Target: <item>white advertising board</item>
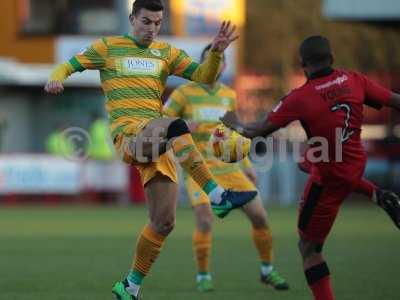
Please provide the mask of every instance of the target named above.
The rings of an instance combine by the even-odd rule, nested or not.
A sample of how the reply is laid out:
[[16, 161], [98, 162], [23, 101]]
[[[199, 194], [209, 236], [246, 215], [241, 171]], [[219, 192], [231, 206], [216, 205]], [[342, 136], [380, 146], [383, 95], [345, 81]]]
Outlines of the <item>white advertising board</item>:
[[126, 192], [129, 180], [129, 175], [127, 166], [122, 163], [117, 161], [109, 162], [102, 162], [86, 160], [84, 161], [70, 161], [64, 158], [47, 155], [4, 155], [0, 156], [0, 195], [15, 194], [60, 194], [73, 195], [88, 191]]
[[69, 161], [62, 158], [40, 155], [12, 155], [0, 157], [0, 194], [8, 194], [12, 193], [25, 194], [46, 194], [50, 193], [75, 194], [81, 190], [80, 171], [80, 167], [78, 163]]

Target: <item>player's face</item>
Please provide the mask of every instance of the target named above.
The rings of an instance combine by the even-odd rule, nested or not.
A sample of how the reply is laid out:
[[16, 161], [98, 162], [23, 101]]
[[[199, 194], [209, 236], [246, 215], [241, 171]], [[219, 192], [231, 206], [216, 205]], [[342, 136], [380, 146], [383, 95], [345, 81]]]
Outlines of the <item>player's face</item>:
[[150, 45], [158, 34], [159, 33], [163, 16], [163, 11], [156, 12], [150, 11], [146, 9], [142, 9], [135, 15], [130, 15], [130, 21], [133, 27], [133, 35], [141, 45], [147, 46]]

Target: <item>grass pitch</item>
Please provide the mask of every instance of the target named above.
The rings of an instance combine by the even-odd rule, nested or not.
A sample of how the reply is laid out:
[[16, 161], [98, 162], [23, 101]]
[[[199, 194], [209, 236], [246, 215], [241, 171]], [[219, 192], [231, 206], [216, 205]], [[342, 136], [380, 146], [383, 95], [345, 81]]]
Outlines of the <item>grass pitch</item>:
[[[0, 300], [100, 300], [113, 299], [110, 292], [112, 284], [126, 274], [129, 267], [136, 238], [147, 219], [146, 208], [92, 207], [44, 207], [18, 208], [0, 208]], [[213, 293], [199, 294], [194, 288], [195, 267], [191, 253], [191, 235], [194, 224], [191, 210], [184, 208], [178, 209], [176, 229], [168, 239], [166, 245], [152, 271], [145, 281], [142, 295], [145, 300], [177, 300], [208, 299], [250, 300], [257, 299], [279, 300], [286, 299], [294, 300], [311, 299], [311, 295], [306, 285], [297, 249], [296, 220], [296, 209], [272, 207], [268, 210], [275, 239], [275, 265], [292, 286], [289, 292], [278, 292], [259, 283], [259, 261], [251, 240], [249, 223], [240, 212], [235, 212], [223, 221], [215, 220], [212, 265], [215, 288]], [[337, 299], [344, 300], [390, 300], [399, 299], [400, 254], [400, 242], [399, 233], [381, 210], [371, 204], [347, 205], [343, 208], [325, 248]]]

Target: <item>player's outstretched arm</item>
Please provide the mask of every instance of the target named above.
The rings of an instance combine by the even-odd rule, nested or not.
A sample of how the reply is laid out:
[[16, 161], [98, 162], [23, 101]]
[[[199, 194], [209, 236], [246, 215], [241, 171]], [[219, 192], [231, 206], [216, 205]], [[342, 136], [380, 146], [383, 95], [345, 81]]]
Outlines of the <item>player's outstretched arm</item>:
[[215, 37], [213, 41], [211, 46], [210, 51], [203, 63], [199, 65], [195, 72], [192, 74], [191, 80], [202, 83], [209, 84], [213, 84], [217, 78], [220, 71], [220, 67], [222, 59], [223, 53], [229, 46], [229, 45], [239, 37], [236, 33], [236, 26], [229, 21], [223, 21], [220, 28], [218, 33]]
[[64, 88], [63, 84], [66, 78], [67, 78], [74, 72], [72, 67], [70, 63], [66, 62], [57, 66], [56, 67], [51, 74], [44, 88], [47, 93], [54, 94], [58, 94], [63, 92]]
[[265, 120], [245, 124], [240, 121], [236, 113], [230, 111], [225, 114], [220, 120], [226, 126], [238, 132], [242, 135], [248, 138], [253, 138], [261, 136], [265, 137], [271, 134], [281, 128]]
[[107, 54], [108, 49], [106, 43], [106, 38], [102, 38], [97, 40], [93, 43], [90, 46], [80, 53], [71, 58], [70, 60], [59, 65], [53, 70], [45, 87], [45, 91], [52, 94], [57, 94], [61, 93], [64, 89], [63, 84], [66, 79], [72, 74], [76, 72], [81, 72], [88, 69], [91, 70], [102, 70], [105, 66]]

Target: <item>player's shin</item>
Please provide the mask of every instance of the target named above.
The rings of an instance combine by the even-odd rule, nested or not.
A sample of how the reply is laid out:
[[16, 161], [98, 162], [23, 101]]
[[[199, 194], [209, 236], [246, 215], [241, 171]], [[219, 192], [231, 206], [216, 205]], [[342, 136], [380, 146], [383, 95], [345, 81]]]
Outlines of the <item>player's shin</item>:
[[196, 280], [197, 290], [200, 292], [208, 292], [213, 290], [212, 278], [210, 273], [209, 264], [212, 241], [212, 235], [210, 231], [203, 232], [196, 228], [193, 234], [193, 240], [192, 238], [193, 246], [193, 252], [197, 266], [197, 273]]
[[227, 216], [232, 209], [241, 207], [252, 200], [257, 195], [257, 191], [248, 191], [240, 192], [228, 190], [225, 190], [217, 184], [214, 178], [208, 168], [203, 158], [195, 145], [187, 125], [182, 119], [177, 119], [170, 124], [167, 132], [168, 148], [172, 148], [177, 159], [182, 167], [202, 189], [209, 197], [213, 211], [219, 218], [223, 218]]
[[192, 237], [193, 253], [197, 264], [198, 274], [202, 275], [209, 274], [209, 261], [212, 243], [212, 235], [211, 231], [205, 232], [195, 229]]
[[189, 129], [186, 123], [182, 119], [178, 119], [173, 121], [168, 128], [167, 137], [170, 142], [171, 146], [176, 157], [182, 167], [196, 182], [203, 190], [206, 194], [210, 196], [212, 202], [218, 203], [221, 199], [220, 195], [223, 193], [223, 189], [219, 187], [209, 170], [203, 158], [195, 145]]
[[309, 268], [305, 270], [305, 275], [309, 286], [314, 296], [314, 300], [334, 300], [333, 292], [330, 281], [330, 273], [326, 262], [322, 262]]
[[149, 272], [152, 265], [156, 260], [160, 252], [164, 242], [165, 236], [161, 235], [152, 229], [150, 225], [146, 225], [138, 239], [136, 247], [136, 251], [131, 270], [128, 275], [127, 278], [129, 285], [126, 289], [133, 296], [137, 297], [141, 285], [144, 278]]
[[253, 227], [253, 233], [252, 235], [254, 243], [258, 251], [259, 256], [261, 260], [261, 282], [271, 286], [278, 290], [285, 290], [289, 289], [289, 286], [285, 279], [280, 275], [273, 265], [272, 237], [270, 230], [267, 226], [259, 227]]
[[268, 227], [257, 228], [253, 226], [252, 234], [253, 240], [259, 254], [262, 264], [261, 270], [262, 274], [267, 275], [273, 270], [272, 263], [273, 256], [272, 247], [272, 235]]

